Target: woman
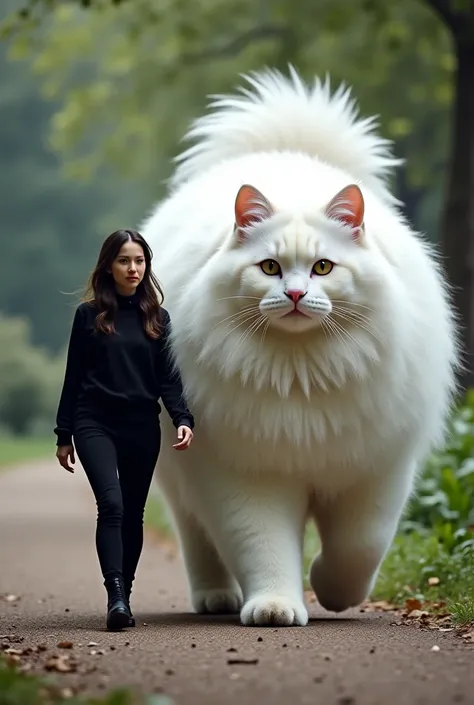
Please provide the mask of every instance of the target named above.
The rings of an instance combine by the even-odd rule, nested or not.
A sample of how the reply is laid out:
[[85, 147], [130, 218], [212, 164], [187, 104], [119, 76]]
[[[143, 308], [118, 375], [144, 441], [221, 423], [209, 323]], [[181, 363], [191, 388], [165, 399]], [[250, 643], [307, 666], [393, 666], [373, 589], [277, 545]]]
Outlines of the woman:
[[179, 372], [174, 366], [167, 344], [170, 331], [170, 316], [157, 299], [163, 295], [151, 268], [152, 252], [142, 236], [134, 230], [119, 230], [108, 236], [101, 249], [97, 264], [91, 275], [85, 300], [76, 310], [70, 338], [64, 383], [57, 413], [57, 458], [66, 471], [75, 472], [68, 462], [75, 463], [73, 443], [94, 493], [98, 508], [96, 547], [107, 593], [107, 629], [112, 631], [136, 625], [130, 609], [130, 594], [143, 543], [143, 512], [160, 449], [159, 401], [160, 397], [177, 430], [176, 450], [187, 450], [193, 438], [194, 418], [186, 406]]

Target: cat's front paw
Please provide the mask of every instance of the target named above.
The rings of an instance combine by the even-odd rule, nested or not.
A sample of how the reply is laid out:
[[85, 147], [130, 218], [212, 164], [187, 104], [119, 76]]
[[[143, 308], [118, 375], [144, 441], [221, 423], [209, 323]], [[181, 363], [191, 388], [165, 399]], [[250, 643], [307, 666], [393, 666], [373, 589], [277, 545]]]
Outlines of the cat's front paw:
[[243, 597], [240, 588], [196, 590], [192, 593], [192, 604], [195, 611], [200, 614], [238, 614], [243, 604]]
[[308, 613], [303, 603], [294, 599], [282, 596], [271, 594], [266, 594], [250, 599], [244, 606], [241, 612], [241, 620], [243, 625], [250, 626], [305, 626], [308, 621]]

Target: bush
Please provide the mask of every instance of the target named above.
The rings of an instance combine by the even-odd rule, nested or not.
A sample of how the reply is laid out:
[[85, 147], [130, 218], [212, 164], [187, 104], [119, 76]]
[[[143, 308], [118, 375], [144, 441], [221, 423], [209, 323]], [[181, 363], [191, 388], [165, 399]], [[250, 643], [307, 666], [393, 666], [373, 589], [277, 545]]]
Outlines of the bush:
[[430, 458], [420, 479], [416, 495], [409, 504], [408, 510], [401, 525], [401, 532], [414, 531], [424, 534], [428, 531], [438, 539], [449, 553], [460, 551], [467, 552], [474, 550], [474, 390], [468, 394], [465, 404], [456, 410], [451, 421], [448, 441], [444, 449]]
[[444, 449], [430, 457], [419, 481], [416, 494], [409, 504], [400, 526], [400, 531], [384, 563], [374, 594], [376, 598], [385, 599], [400, 605], [408, 597], [431, 601], [446, 601], [455, 620], [461, 623], [474, 621], [474, 584], [472, 578], [472, 567], [474, 563], [474, 389], [467, 396], [464, 404], [457, 408], [451, 419], [447, 443]]
[[35, 423], [40, 419], [45, 419], [51, 426], [58, 397], [64, 369], [62, 360], [58, 359], [50, 360], [46, 352], [32, 345], [30, 339], [30, 326], [26, 320], [19, 318], [10, 318], [0, 315], [0, 425], [6, 428], [13, 433], [25, 435], [30, 432]]

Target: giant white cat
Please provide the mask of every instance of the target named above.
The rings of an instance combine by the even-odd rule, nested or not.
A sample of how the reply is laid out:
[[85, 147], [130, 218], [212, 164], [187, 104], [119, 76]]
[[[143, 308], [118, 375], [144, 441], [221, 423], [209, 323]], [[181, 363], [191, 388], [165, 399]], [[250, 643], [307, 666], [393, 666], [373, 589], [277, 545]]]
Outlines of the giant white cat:
[[310, 569], [310, 580], [319, 601], [327, 610], [340, 611], [359, 604], [369, 595], [425, 456], [442, 441], [455, 386], [454, 377], [458, 359], [455, 323], [444, 278], [432, 247], [405, 222], [385, 180], [396, 165], [389, 143], [376, 134], [374, 119], [361, 119], [345, 86], [332, 93], [327, 81], [306, 86], [293, 69], [288, 77], [271, 70], [247, 77], [248, 86], [235, 95], [215, 99], [211, 113], [195, 122], [187, 136], [196, 143], [180, 156], [169, 194], [140, 228], [155, 252], [155, 266], [172, 320], [172, 344], [196, 423], [194, 445], [185, 453], [173, 451], [175, 431], [164, 414], [162, 451], [156, 475], [173, 513], [188, 576], [192, 605], [197, 612], [239, 612], [244, 625], [306, 625], [308, 618], [302, 582], [302, 541], [306, 520], [314, 518], [323, 544]]

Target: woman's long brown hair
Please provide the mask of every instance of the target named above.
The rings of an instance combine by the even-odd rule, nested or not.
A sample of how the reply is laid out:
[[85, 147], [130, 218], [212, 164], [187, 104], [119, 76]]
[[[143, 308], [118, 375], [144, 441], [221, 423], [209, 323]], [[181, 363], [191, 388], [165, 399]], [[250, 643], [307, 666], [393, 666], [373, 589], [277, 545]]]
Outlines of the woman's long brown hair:
[[93, 304], [98, 311], [96, 318], [96, 330], [110, 335], [115, 332], [114, 322], [117, 309], [117, 301], [115, 285], [111, 272], [111, 267], [121, 248], [127, 242], [133, 241], [142, 247], [146, 264], [144, 276], [137, 288], [137, 294], [145, 331], [148, 336], [153, 339], [159, 338], [162, 332], [161, 317], [161, 307], [164, 297], [161, 287], [152, 270], [151, 263], [153, 255], [150, 247], [139, 232], [129, 229], [120, 229], [110, 234], [102, 245], [96, 265], [90, 276], [84, 297], [84, 301]]

